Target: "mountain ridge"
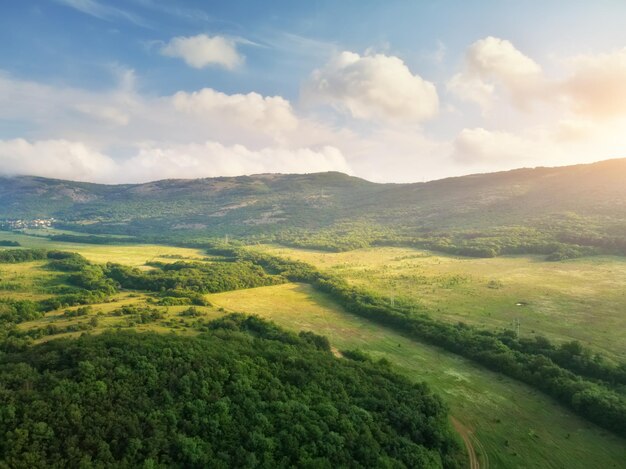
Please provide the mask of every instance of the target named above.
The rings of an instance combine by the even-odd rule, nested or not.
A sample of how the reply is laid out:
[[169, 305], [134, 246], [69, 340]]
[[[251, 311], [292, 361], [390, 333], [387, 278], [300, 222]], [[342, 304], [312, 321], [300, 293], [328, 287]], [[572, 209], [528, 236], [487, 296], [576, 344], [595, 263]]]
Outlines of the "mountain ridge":
[[528, 168], [447, 178], [428, 182], [406, 183], [377, 183], [336, 172], [301, 174], [263, 174], [247, 176], [189, 179], [168, 179], [139, 184], [110, 185], [50, 179], [30, 176], [0, 177], [0, 219], [55, 218], [57, 227], [95, 234], [122, 234], [146, 238], [165, 237], [183, 239], [229, 235], [244, 239], [287, 242], [306, 239], [304, 246], [324, 246], [325, 242], [311, 241], [316, 238], [361, 239], [349, 246], [369, 245], [373, 242], [404, 242], [433, 238], [487, 237], [504, 230], [517, 237], [542, 237], [553, 241], [583, 235], [591, 240], [621, 238], [620, 231], [626, 234], [626, 158], [573, 166]]

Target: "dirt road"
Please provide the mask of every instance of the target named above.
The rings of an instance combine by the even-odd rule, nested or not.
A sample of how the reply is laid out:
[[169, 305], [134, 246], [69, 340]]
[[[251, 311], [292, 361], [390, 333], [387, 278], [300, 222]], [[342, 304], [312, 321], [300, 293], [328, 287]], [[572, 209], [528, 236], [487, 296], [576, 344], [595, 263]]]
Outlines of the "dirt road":
[[[468, 455], [469, 455], [470, 465], [469, 464], [470, 469], [481, 469], [481, 465], [476, 452], [472, 438], [472, 432], [459, 421], [455, 418], [451, 416], [450, 418], [454, 428], [461, 436], [467, 449]], [[486, 459], [483, 469], [488, 469], [488, 463]], [[486, 458], [486, 452], [485, 455]]]

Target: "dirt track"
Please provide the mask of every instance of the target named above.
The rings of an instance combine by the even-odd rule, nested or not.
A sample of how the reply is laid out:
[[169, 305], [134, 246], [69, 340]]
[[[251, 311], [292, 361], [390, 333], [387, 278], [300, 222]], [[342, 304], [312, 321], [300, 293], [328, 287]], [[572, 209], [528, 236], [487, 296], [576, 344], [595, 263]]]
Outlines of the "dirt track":
[[[472, 432], [459, 421], [455, 418], [451, 416], [450, 418], [454, 428], [461, 436], [467, 449], [468, 455], [469, 455], [470, 465], [469, 464], [470, 469], [480, 469], [481, 467], [472, 439]], [[482, 469], [487, 469], [488, 467], [487, 461]]]

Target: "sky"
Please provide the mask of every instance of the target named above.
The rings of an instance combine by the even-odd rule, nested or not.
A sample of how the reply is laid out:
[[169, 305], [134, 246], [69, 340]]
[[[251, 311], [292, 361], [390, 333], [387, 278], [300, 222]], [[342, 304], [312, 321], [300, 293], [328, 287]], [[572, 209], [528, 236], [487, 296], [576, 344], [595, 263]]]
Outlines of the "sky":
[[185, 0], [0, 0], [0, 174], [38, 176], [107, 183], [143, 182], [157, 179], [229, 176], [274, 172], [289, 173], [339, 171], [377, 182], [417, 182], [467, 174], [525, 167], [569, 165], [626, 156], [626, 0], [523, 0], [386, 0], [230, 1]]

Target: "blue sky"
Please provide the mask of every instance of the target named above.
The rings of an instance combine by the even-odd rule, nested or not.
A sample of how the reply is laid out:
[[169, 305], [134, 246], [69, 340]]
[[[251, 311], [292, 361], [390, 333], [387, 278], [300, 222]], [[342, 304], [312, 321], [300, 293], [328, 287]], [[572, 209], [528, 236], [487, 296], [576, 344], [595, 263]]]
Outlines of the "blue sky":
[[108, 182], [131, 182], [170, 177], [193, 177], [273, 172], [302, 172], [338, 170], [379, 181], [414, 181], [523, 166], [559, 165], [626, 156], [626, 34], [623, 24], [626, 2], [614, 1], [278, 1], [26, 0], [0, 3], [0, 173], [29, 174]]

